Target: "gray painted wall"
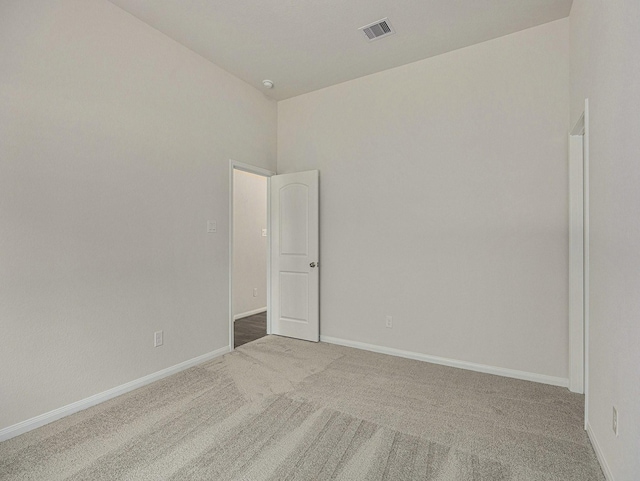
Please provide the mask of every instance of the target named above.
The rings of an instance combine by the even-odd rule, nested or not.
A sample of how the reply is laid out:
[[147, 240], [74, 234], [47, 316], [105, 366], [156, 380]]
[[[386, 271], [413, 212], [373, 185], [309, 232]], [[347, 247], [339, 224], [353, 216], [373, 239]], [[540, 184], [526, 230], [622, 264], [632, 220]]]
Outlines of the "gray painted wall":
[[[594, 440], [599, 447], [616, 481], [634, 481], [640, 479], [640, 279], [640, 149], [640, 54], [640, 3], [636, 0], [614, 0], [605, 2], [590, 0], [574, 0], [570, 18], [572, 50], [571, 61], [572, 96], [571, 101], [571, 118], [574, 123], [582, 112], [585, 98], [589, 99], [590, 123], [590, 362], [588, 416]], [[619, 410], [619, 437], [615, 436], [612, 427], [613, 405]]]
[[[0, 18], [0, 401], [0, 429], [228, 345], [229, 286], [229, 158], [276, 170], [276, 104], [259, 92], [106, 1], [54, 0], [45, 2], [3, 2]], [[164, 330], [164, 347], [153, 348], [153, 332]], [[206, 234], [206, 220], [217, 220], [217, 234]]]

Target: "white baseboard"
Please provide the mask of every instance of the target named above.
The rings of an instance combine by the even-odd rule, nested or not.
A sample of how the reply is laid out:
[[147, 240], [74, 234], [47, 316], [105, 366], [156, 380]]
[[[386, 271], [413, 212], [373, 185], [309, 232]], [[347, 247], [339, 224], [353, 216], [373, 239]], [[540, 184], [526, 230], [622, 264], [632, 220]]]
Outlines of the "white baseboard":
[[266, 306], [262, 308], [254, 309], [254, 310], [234, 315], [234, 321], [243, 318], [247, 317], [267, 311], [267, 310]]
[[604, 456], [600, 446], [591, 427], [589, 423], [587, 423], [586, 430], [589, 438], [596, 454], [598, 460], [602, 469], [604, 475], [607, 481], [615, 481], [612, 473]]
[[0, 442], [4, 441], [67, 416], [88, 408], [151, 383], [199, 364], [220, 356], [231, 351], [228, 346], [221, 348], [162, 370], [86, 398], [5, 428], [0, 430]]
[[564, 387], [568, 387], [569, 379], [503, 368], [433, 356], [425, 354], [391, 348], [321, 335], [320, 338], [321, 342], [325, 342], [390, 355], [437, 364], [479, 372], [546, 384]]

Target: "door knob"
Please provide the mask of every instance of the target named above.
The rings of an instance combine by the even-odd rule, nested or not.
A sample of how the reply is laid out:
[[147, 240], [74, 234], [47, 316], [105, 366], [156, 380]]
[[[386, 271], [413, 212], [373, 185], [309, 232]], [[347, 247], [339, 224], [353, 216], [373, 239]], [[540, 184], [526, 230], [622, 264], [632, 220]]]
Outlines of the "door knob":
[[317, 264], [315, 263], [317, 262], [311, 262], [310, 265], [311, 268], [315, 268]]

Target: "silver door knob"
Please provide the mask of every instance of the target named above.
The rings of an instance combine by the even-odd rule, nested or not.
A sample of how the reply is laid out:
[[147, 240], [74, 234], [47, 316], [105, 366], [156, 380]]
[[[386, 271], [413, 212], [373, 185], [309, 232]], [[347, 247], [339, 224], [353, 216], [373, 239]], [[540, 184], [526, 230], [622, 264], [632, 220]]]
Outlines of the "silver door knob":
[[310, 265], [311, 268], [315, 268], [316, 267], [316, 263], [315, 262], [311, 262]]

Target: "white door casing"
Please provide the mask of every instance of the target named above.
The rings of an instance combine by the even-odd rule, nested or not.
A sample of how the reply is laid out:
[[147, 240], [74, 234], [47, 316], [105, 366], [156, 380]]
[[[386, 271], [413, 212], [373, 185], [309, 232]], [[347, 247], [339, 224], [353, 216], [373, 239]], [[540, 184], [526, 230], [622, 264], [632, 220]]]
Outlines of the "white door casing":
[[318, 170], [271, 176], [271, 330], [272, 334], [319, 342], [319, 197]]
[[569, 352], [570, 356], [569, 383], [569, 389], [573, 392], [584, 393], [584, 261], [584, 226], [583, 167], [583, 134], [572, 134], [569, 139], [570, 145], [569, 175], [570, 183], [569, 189], [570, 193], [569, 261], [569, 274], [570, 278], [569, 289]]
[[572, 392], [585, 393], [585, 428], [588, 422], [589, 331], [589, 102], [585, 100], [584, 111], [569, 134], [569, 189], [570, 193], [569, 266], [569, 388]]

